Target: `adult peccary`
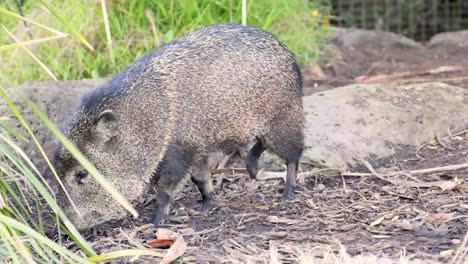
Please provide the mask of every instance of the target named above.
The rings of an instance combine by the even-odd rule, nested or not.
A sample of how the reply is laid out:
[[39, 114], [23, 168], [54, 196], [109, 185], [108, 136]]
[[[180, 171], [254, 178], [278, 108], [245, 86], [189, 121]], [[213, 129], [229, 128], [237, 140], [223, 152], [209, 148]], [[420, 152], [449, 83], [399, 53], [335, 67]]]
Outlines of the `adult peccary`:
[[[136, 200], [150, 183], [154, 182], [158, 185], [156, 207], [152, 222], [157, 227], [164, 216], [171, 199], [190, 178], [200, 190], [203, 200], [202, 210], [210, 210], [213, 190], [206, 162], [208, 153], [221, 150], [227, 152], [254, 139], [256, 142], [245, 158], [251, 178], [257, 175], [257, 160], [264, 150], [268, 149], [286, 161], [287, 167], [287, 180], [283, 195], [284, 201], [293, 198], [298, 163], [303, 147], [302, 81], [299, 67], [292, 52], [273, 35], [258, 28], [233, 24], [219, 24], [198, 29], [143, 56], [103, 86], [84, 96], [71, 119], [65, 134], [96, 166], [111, 183], [129, 200]], [[74, 223], [81, 229], [107, 220], [124, 217], [125, 212], [74, 159], [64, 148], [59, 148], [56, 155], [56, 167], [66, 187], [82, 216], [78, 217], [63, 193], [58, 193], [58, 200]]]

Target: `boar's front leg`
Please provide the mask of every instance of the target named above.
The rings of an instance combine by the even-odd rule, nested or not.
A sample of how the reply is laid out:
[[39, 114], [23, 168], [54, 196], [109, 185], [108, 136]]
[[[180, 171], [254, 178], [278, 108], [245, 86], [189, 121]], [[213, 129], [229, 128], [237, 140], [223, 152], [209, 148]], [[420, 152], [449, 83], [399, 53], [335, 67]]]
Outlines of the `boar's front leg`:
[[170, 200], [170, 195], [165, 191], [158, 190], [155, 209], [152, 217], [150, 221], [151, 221], [152, 224], [153, 222], [154, 228], [158, 228], [159, 226], [163, 221], [166, 215], [166, 210], [167, 212], [168, 208]]
[[194, 153], [186, 147], [180, 147], [180, 145], [175, 144], [171, 144], [168, 149], [163, 159], [160, 163], [154, 176], [158, 189], [157, 193], [155, 210], [151, 221], [156, 229], [160, 225], [169, 209], [169, 205], [173, 197], [181, 190], [188, 178], [188, 171], [193, 162]]

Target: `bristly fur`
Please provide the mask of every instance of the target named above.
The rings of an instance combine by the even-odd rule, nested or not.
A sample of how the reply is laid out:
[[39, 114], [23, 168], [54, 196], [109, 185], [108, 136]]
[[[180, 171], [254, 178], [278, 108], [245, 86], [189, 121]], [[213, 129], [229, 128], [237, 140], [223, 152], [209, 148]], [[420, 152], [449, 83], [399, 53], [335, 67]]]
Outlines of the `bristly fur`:
[[[219, 150], [228, 151], [256, 138], [259, 142], [249, 164], [253, 172], [257, 157], [264, 149], [268, 149], [290, 164], [297, 163], [302, 152], [303, 142], [302, 83], [300, 70], [293, 54], [273, 35], [258, 28], [233, 24], [219, 24], [198, 29], [143, 56], [107, 83], [84, 97], [71, 118], [65, 133], [123, 195], [132, 200], [140, 196], [155, 175], [162, 201], [171, 199], [191, 177], [200, 189], [204, 199], [211, 200], [212, 189], [206, 164], [208, 153]], [[82, 169], [65, 149], [60, 148], [56, 156], [57, 168], [66, 187], [83, 216], [79, 218], [60, 192], [57, 198], [80, 229], [111, 219], [124, 217], [125, 212], [90, 176], [78, 183], [74, 175]], [[158, 209], [167, 210], [166, 203]]]

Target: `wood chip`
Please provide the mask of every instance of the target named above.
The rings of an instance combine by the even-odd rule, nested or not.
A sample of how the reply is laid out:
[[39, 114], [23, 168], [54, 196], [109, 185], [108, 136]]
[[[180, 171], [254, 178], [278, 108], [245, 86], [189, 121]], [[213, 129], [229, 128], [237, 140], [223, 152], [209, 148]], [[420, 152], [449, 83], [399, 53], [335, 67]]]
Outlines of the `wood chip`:
[[265, 219], [269, 222], [272, 223], [278, 223], [292, 225], [297, 224], [302, 221], [292, 219], [280, 218], [276, 216], [269, 216]]
[[288, 233], [286, 232], [271, 232], [267, 234], [270, 238], [275, 239], [282, 239], [287, 237], [288, 235]]
[[372, 226], [370, 227], [375, 226], [376, 226], [381, 224], [385, 218], [384, 216], [383, 216], [379, 218], [373, 222], [368, 226]]

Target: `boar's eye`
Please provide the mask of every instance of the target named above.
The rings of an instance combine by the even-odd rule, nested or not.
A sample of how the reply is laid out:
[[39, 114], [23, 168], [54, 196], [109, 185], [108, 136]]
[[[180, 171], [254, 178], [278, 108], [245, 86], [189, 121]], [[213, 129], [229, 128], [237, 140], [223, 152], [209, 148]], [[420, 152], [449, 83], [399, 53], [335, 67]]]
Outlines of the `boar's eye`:
[[75, 174], [75, 179], [79, 184], [83, 184], [82, 179], [86, 178], [88, 175], [88, 174], [87, 170], [83, 170]]

